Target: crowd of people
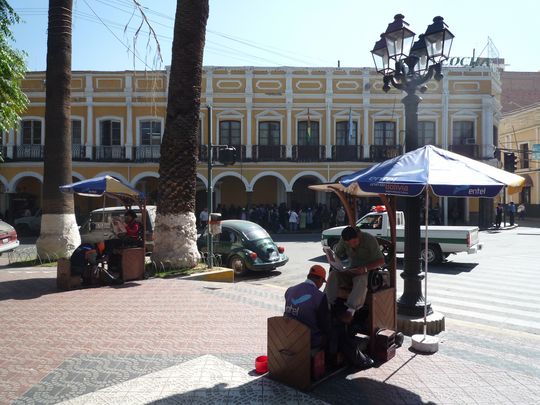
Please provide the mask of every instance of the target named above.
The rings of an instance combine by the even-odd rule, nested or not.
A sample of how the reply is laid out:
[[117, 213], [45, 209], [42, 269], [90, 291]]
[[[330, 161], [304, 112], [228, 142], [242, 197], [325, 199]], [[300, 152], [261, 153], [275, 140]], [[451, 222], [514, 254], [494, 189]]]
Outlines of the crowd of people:
[[[306, 205], [292, 208], [283, 203], [278, 206], [269, 204], [262, 204], [243, 207], [232, 205], [228, 206], [219, 204], [214, 211], [221, 214], [221, 220], [232, 219], [237, 219], [246, 220], [257, 223], [271, 233], [292, 232], [306, 232], [323, 230], [335, 226], [342, 226], [348, 224], [348, 219], [345, 210], [342, 205], [332, 209], [325, 204], [317, 204], [310, 206]], [[205, 207], [198, 215], [198, 229], [204, 228], [208, 220], [208, 211]], [[357, 214], [360, 217], [369, 211], [368, 206], [364, 209], [363, 205], [358, 207]]]

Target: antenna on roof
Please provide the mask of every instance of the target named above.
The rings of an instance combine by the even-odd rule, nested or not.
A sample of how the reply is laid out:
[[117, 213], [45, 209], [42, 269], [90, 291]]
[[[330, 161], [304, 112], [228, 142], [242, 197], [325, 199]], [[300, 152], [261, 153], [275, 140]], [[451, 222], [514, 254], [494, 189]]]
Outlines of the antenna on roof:
[[338, 60], [337, 63], [337, 67], [340, 68], [340, 60]]

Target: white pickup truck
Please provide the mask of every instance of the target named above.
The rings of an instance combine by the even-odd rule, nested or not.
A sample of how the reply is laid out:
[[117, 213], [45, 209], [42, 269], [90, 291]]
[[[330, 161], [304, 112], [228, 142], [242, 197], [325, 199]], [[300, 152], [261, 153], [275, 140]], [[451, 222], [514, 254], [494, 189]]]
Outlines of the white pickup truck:
[[[472, 226], [429, 226], [428, 231], [428, 250], [427, 254], [429, 263], [439, 263], [451, 254], [462, 252], [473, 254], [482, 248], [479, 238], [479, 231], [478, 227]], [[357, 221], [357, 225], [361, 230], [383, 239], [390, 240], [390, 228], [387, 212], [370, 212]], [[396, 211], [396, 234], [397, 238], [396, 247], [397, 253], [404, 253], [404, 213], [401, 211]], [[344, 226], [327, 229], [323, 231], [321, 242], [323, 246], [328, 246], [332, 248], [339, 240]], [[421, 226], [421, 257], [424, 258], [425, 234], [425, 226]]]

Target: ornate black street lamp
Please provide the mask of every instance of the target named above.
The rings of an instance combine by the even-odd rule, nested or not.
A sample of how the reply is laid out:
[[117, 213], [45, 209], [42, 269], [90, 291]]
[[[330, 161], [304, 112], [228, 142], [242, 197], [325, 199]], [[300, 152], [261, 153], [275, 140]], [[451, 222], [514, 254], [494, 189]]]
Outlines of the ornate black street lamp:
[[[418, 105], [421, 99], [415, 92], [424, 93], [427, 89], [425, 83], [434, 77], [439, 82], [442, 78], [442, 62], [448, 59], [451, 46], [454, 36], [447, 28], [441, 16], [433, 18], [433, 24], [429, 25], [425, 33], [419, 36], [418, 41], [413, 44], [415, 34], [408, 27], [403, 15], [397, 14], [371, 52], [374, 60], [377, 72], [383, 75], [383, 89], [386, 93], [393, 87], [408, 94], [401, 100], [404, 105], [406, 118], [405, 151], [409, 152], [418, 148]], [[424, 299], [421, 286], [422, 277], [420, 266], [420, 218], [421, 206], [420, 197], [406, 198], [405, 211], [405, 233], [404, 270], [401, 276], [404, 280], [404, 288], [402, 296], [397, 300], [398, 313], [403, 315], [423, 317], [424, 311]], [[432, 313], [431, 307], [428, 302], [428, 314]]]

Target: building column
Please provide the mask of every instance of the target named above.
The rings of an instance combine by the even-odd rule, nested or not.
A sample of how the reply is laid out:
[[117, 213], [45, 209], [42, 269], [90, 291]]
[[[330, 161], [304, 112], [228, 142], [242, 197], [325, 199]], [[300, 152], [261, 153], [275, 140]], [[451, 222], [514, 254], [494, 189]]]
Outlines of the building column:
[[[441, 145], [442, 149], [448, 150], [449, 146], [451, 143], [451, 139], [449, 139], [449, 89], [448, 91], [449, 83], [448, 76], [449, 75], [445, 74], [442, 81], [442, 116], [441, 135]], [[448, 224], [448, 197], [443, 197], [443, 212], [442, 216], [443, 224], [447, 226]]]
[[287, 122], [286, 137], [287, 144], [286, 145], [286, 158], [291, 160], [292, 156], [292, 109], [293, 103], [292, 80], [292, 71], [289, 67], [286, 72], [286, 88], [285, 92], [286, 100]]
[[15, 134], [14, 129], [10, 129], [8, 132], [8, 137], [6, 151], [7, 158], [13, 159], [14, 154], [15, 138]]
[[132, 84], [132, 77], [128, 75], [126, 78], [126, 84], [125, 89], [126, 97], [127, 117], [125, 139], [126, 159], [130, 160], [132, 159], [133, 145], [133, 124], [132, 119], [133, 115], [132, 104], [132, 97], [133, 93]]
[[247, 160], [252, 158], [252, 120], [253, 98], [253, 88], [252, 90], [253, 73], [251, 69], [248, 69], [246, 73], [245, 101], [246, 105], [246, 156]]
[[93, 156], [93, 135], [94, 137], [93, 128], [93, 90], [92, 77], [88, 75], [86, 78], [85, 94], [86, 100], [87, 113], [86, 120], [86, 140], [85, 147], [86, 149], [85, 154], [86, 158], [92, 159], [96, 157]]
[[326, 92], [325, 97], [326, 113], [325, 117], [326, 121], [326, 151], [325, 155], [326, 159], [332, 159], [332, 112], [333, 90], [333, 78], [332, 80], [333, 71], [329, 69], [326, 73]]
[[491, 96], [484, 96], [482, 99], [482, 128], [481, 159], [489, 160], [494, 158], [495, 146], [493, 143], [493, 100]]
[[370, 94], [370, 77], [369, 70], [364, 70], [362, 84], [363, 82], [363, 90], [362, 94], [363, 98], [362, 105], [363, 103], [363, 158], [368, 160], [370, 155], [369, 146], [369, 116]]

